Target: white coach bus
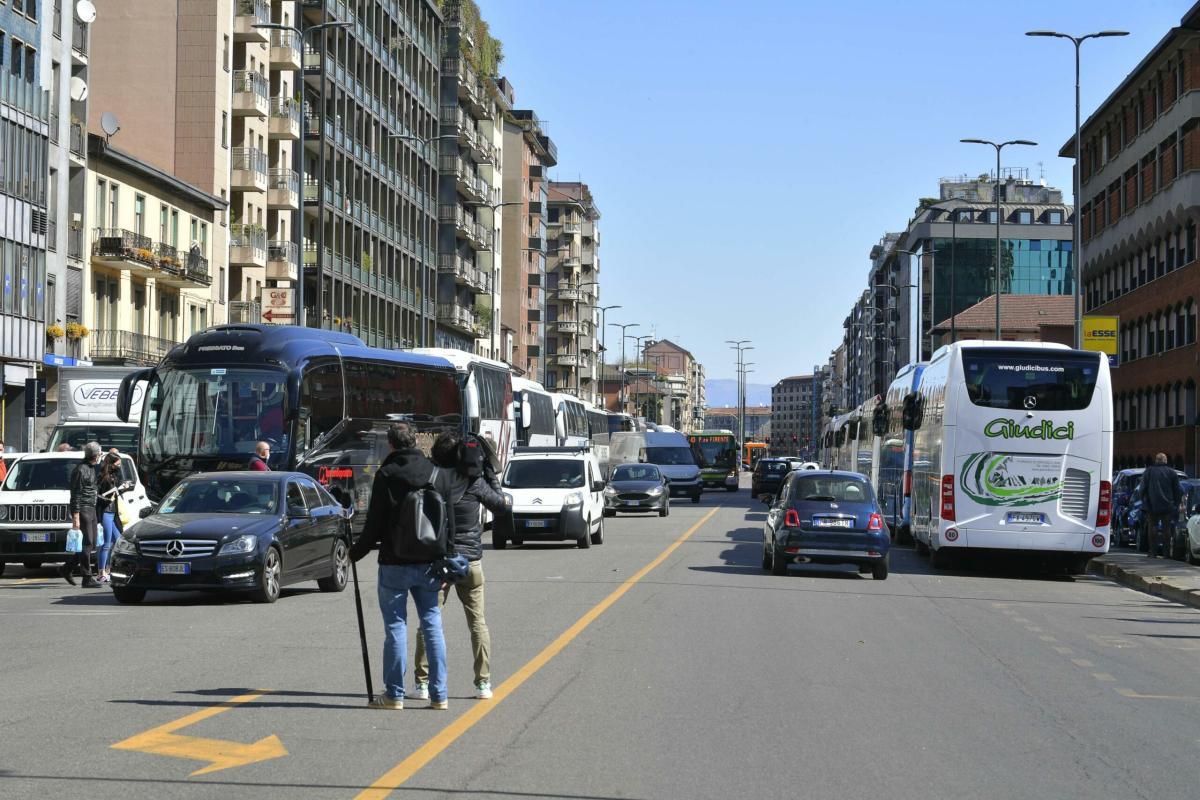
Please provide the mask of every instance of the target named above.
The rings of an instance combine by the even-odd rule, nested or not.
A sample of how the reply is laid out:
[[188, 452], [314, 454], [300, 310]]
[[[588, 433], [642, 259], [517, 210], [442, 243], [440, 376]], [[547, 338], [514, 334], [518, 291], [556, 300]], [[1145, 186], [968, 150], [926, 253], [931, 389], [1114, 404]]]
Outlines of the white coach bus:
[[1073, 350], [1057, 344], [965, 341], [940, 347], [922, 374], [918, 390], [906, 399], [903, 410], [905, 427], [913, 432], [912, 532], [919, 550], [931, 553], [935, 568], [946, 567], [952, 554], [966, 550], [1022, 551], [1061, 559], [1070, 572], [1083, 571], [1089, 559], [1108, 550], [1110, 524], [1113, 414], [1110, 374], [1107, 359], [1099, 353]]
[[411, 352], [422, 355], [441, 357], [453, 364], [463, 381], [463, 405], [467, 431], [489, 440], [499, 461], [494, 467], [501, 473], [517, 443], [512, 377], [509, 367], [502, 362], [452, 348], [415, 348]]
[[558, 444], [556, 429], [556, 413], [552, 396], [540, 383], [517, 377], [512, 377], [518, 445], [539, 447], [554, 446]]

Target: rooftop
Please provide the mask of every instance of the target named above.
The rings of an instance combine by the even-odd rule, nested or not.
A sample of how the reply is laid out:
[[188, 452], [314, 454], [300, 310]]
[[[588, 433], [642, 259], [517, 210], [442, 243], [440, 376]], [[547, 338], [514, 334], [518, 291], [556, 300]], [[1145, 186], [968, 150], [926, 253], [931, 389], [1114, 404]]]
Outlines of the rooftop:
[[[1074, 297], [1069, 295], [1057, 296], [1033, 295], [1004, 295], [1001, 304], [1001, 320], [1003, 329], [1033, 332], [1044, 326], [1074, 325]], [[956, 315], [954, 323], [958, 330], [991, 330], [995, 325], [995, 295], [991, 295]], [[950, 330], [951, 320], [947, 319], [935, 326], [932, 332], [942, 333]]]

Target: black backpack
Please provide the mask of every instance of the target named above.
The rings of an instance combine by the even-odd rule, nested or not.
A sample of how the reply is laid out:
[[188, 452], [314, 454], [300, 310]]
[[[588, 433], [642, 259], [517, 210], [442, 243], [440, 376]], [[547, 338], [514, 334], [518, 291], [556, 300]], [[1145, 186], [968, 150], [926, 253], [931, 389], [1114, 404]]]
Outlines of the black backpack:
[[394, 556], [404, 560], [435, 560], [446, 556], [452, 548], [454, 527], [453, 504], [448, 504], [438, 485], [440, 470], [435, 467], [426, 485], [407, 493], [401, 502], [398, 510], [399, 528], [399, 538], [393, 540]]

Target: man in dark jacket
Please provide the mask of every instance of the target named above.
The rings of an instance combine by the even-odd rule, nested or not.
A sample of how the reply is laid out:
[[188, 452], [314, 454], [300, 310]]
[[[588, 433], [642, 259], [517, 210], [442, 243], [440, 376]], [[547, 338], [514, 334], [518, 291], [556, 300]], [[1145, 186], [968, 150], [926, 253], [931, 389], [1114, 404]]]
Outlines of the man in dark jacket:
[[[511, 511], [511, 500], [499, 491], [499, 483], [493, 471], [486, 470], [481, 445], [473, 439], [464, 443], [456, 434], [442, 433], [432, 447], [432, 458], [437, 465], [452, 472], [455, 480], [452, 495], [457, 501], [454, 508], [455, 526], [455, 551], [469, 560], [469, 572], [467, 578], [455, 584], [454, 588], [463, 606], [470, 632], [474, 663], [475, 695], [477, 699], [490, 699], [492, 695], [490, 676], [490, 634], [485, 620], [484, 575], [482, 568], [482, 507], [497, 515]], [[415, 698], [429, 694], [429, 673], [422, 636], [417, 635], [414, 677], [416, 683]], [[443, 605], [449, 597], [448, 585], [442, 592]]]
[[[428, 485], [434, 476], [434, 464], [417, 448], [415, 433], [408, 424], [392, 425], [387, 434], [390, 451], [374, 478], [367, 515], [362, 534], [354, 543], [350, 554], [357, 562], [372, 549], [379, 548], [378, 597], [385, 627], [384, 670], [385, 694], [372, 700], [370, 708], [403, 709], [407, 638], [407, 596], [411, 591], [420, 619], [420, 628], [427, 642], [430, 656], [430, 708], [444, 710], [448, 709], [445, 648], [439, 601], [440, 580], [430, 571], [432, 563], [446, 555], [449, 542], [433, 547], [424, 545], [401, 524], [400, 513], [405, 496]], [[435, 484], [449, 505], [451, 475], [440, 470]]]
[[75, 585], [72, 573], [78, 566], [83, 577], [82, 585], [86, 588], [94, 588], [102, 586], [93, 576], [91, 563], [97, 537], [97, 464], [102, 450], [97, 442], [88, 442], [83, 449], [83, 461], [76, 466], [71, 475], [69, 482], [70, 493], [69, 510], [72, 516], [73, 527], [82, 533], [82, 548], [79, 553], [70, 555], [60, 570], [60, 574], [68, 583]]
[[1147, 468], [1143, 474], [1142, 481], [1143, 506], [1146, 519], [1148, 552], [1149, 558], [1156, 558], [1158, 551], [1158, 526], [1161, 521], [1163, 528], [1163, 541], [1168, 545], [1173, 539], [1175, 522], [1182, 499], [1182, 489], [1178, 475], [1168, 464], [1168, 457], [1163, 452], [1155, 456], [1155, 464]]

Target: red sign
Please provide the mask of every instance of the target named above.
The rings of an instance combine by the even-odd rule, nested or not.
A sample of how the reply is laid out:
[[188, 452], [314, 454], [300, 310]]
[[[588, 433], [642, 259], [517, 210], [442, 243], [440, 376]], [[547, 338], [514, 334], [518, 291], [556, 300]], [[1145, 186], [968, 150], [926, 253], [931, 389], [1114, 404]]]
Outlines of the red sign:
[[318, 468], [317, 481], [323, 485], [328, 485], [331, 479], [347, 479], [352, 478], [354, 473], [352, 468], [342, 468], [322, 466]]
[[269, 323], [276, 321], [291, 320], [295, 317], [294, 313], [288, 312], [283, 312], [276, 310], [268, 309], [262, 312], [262, 317]]

